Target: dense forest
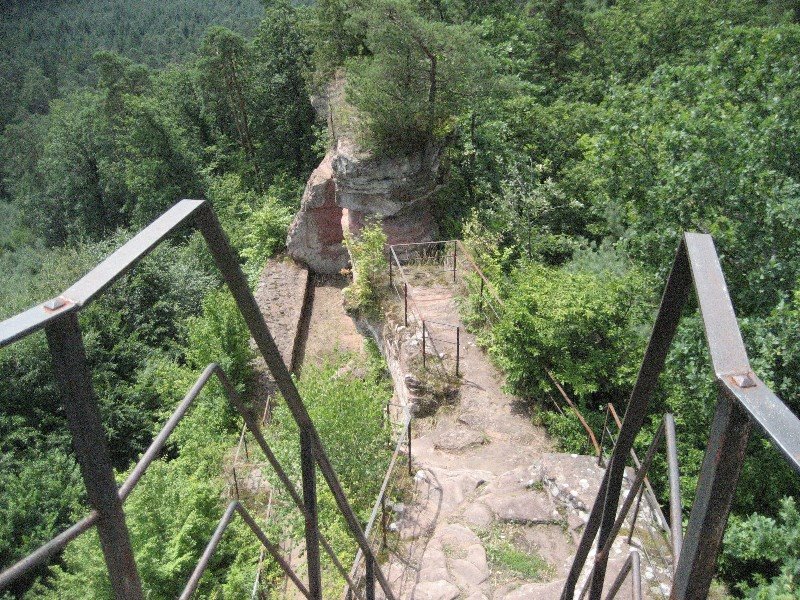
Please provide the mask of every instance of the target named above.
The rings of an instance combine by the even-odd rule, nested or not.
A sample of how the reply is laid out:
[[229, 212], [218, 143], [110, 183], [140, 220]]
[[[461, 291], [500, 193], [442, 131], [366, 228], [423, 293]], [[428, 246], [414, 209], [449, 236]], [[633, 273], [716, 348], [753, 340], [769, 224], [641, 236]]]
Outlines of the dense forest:
[[[464, 238], [507, 303], [500, 322], [486, 329], [482, 339], [514, 391], [537, 405], [539, 417], [567, 449], [588, 450], [577, 423], [547, 410], [548, 370], [563, 382], [599, 430], [605, 402], [623, 406], [637, 372], [661, 289], [683, 230], [713, 234], [755, 370], [797, 412], [800, 408], [800, 5], [796, 0], [377, 0], [321, 0], [307, 7], [276, 1], [58, 2], [4, 2], [2, 9], [0, 185], [0, 312], [6, 317], [59, 291], [180, 197], [205, 197], [212, 202], [253, 280], [266, 258], [280, 251], [304, 181], [329, 142], [307, 99], [335, 73], [344, 74], [363, 143], [375, 153], [402, 155], [434, 142], [445, 148], [443, 183], [435, 201], [444, 234]], [[198, 239], [188, 234], [160, 250], [84, 312], [82, 323], [116, 468], [124, 474], [204, 364], [217, 360], [240, 382], [251, 382], [250, 353], [243, 325]], [[0, 564], [8, 565], [60, 531], [85, 510], [84, 494], [47, 362], [44, 338], [34, 337], [0, 353]], [[174, 444], [126, 505], [143, 580], [151, 598], [175, 597], [219, 517], [222, 457], [235, 443], [237, 423], [221, 395], [212, 389], [178, 432]], [[753, 435], [719, 566], [719, 580], [736, 597], [791, 598], [800, 596], [800, 481], [764, 439]], [[667, 409], [677, 418], [685, 512], [690, 509], [716, 395], [699, 318], [690, 310], [681, 325], [655, 400], [651, 432]], [[378, 406], [386, 385], [376, 358], [367, 378], [351, 381], [331, 377], [336, 365], [299, 381], [334, 448], [347, 448], [362, 430], [363, 449], [336, 453], [336, 468], [365, 496], [354, 500], [360, 514], [368, 509], [385, 433], [343, 399], [358, 397], [365, 408]], [[96, 539], [85, 535], [51, 567], [12, 592], [18, 596], [76, 598], [109, 596]], [[205, 596], [237, 597], [251, 588], [256, 545], [235, 527], [202, 584]], [[289, 455], [290, 439], [279, 407], [271, 439]], [[338, 550], [351, 552], [332, 516], [323, 521]]]

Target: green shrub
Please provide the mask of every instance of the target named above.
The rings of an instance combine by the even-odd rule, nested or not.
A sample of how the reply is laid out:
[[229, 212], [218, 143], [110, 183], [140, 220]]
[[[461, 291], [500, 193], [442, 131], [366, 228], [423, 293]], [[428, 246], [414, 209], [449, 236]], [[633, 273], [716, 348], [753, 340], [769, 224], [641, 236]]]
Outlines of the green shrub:
[[358, 234], [354, 235], [349, 232], [345, 233], [344, 242], [351, 256], [353, 271], [353, 282], [344, 291], [345, 302], [348, 310], [353, 313], [369, 316], [377, 316], [383, 296], [387, 287], [388, 265], [385, 248], [387, 242], [387, 238], [379, 223], [374, 223], [365, 226]]
[[732, 517], [725, 535], [721, 567], [723, 572], [750, 575], [736, 586], [745, 597], [760, 600], [791, 600], [800, 596], [800, 513], [793, 498], [788, 497], [783, 499], [777, 520], [757, 513], [745, 518]]
[[612, 277], [609, 273], [554, 268], [535, 263], [528, 263], [519, 269], [510, 285], [504, 315], [493, 331], [491, 353], [506, 373], [509, 386], [517, 393], [526, 397], [535, 397], [538, 393], [552, 390], [547, 374], [548, 370], [580, 400], [585, 403], [592, 399], [595, 406], [607, 398], [618, 401], [631, 385], [636, 374], [644, 344], [643, 336], [638, 334], [639, 325], [649, 320], [649, 291], [646, 277], [636, 269], [629, 270], [623, 277]]

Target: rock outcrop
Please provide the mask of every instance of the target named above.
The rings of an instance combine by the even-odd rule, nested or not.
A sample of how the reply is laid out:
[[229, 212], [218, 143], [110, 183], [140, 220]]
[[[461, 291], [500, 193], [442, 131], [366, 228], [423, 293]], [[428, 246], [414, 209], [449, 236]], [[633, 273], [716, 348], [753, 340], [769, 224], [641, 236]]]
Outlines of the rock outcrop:
[[289, 255], [307, 264], [314, 271], [327, 274], [337, 273], [348, 264], [349, 258], [342, 244], [344, 231], [356, 233], [368, 222], [377, 221], [381, 223], [390, 243], [429, 241], [437, 238], [438, 228], [432, 210], [430, 198], [437, 189], [442, 147], [432, 143], [420, 151], [404, 156], [376, 156], [359, 145], [354, 131], [345, 126], [334, 126], [334, 115], [341, 113], [354, 114], [354, 108], [345, 105], [342, 80], [340, 78], [331, 84], [324, 96], [314, 98], [313, 103], [319, 115], [327, 119], [334, 144], [309, 179], [303, 197], [300, 210], [290, 228], [287, 245]]
[[332, 167], [333, 154], [329, 152], [318, 167], [313, 171], [307, 183], [301, 202], [301, 207], [289, 229], [287, 243], [288, 253], [295, 259], [307, 264], [313, 271], [328, 274], [335, 274], [348, 265], [349, 258], [343, 245], [342, 210], [337, 204]]

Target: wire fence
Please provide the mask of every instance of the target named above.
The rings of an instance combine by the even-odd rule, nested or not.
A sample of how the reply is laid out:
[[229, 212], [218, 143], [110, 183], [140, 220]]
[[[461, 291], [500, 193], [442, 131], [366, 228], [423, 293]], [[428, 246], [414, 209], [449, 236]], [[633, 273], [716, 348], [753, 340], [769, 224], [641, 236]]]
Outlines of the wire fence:
[[[421, 344], [422, 366], [424, 370], [435, 369], [441, 374], [454, 373], [457, 378], [460, 374], [460, 325], [425, 318], [419, 303], [435, 301], [442, 298], [430, 297], [423, 298], [415, 288], [438, 281], [436, 277], [430, 277], [431, 272], [438, 274], [447, 273], [455, 282], [456, 272], [457, 252], [455, 241], [438, 241], [409, 244], [388, 245], [389, 284], [402, 304], [404, 326], [416, 328]], [[439, 350], [447, 345], [454, 347], [452, 352]], [[452, 245], [452, 254], [447, 247]]]

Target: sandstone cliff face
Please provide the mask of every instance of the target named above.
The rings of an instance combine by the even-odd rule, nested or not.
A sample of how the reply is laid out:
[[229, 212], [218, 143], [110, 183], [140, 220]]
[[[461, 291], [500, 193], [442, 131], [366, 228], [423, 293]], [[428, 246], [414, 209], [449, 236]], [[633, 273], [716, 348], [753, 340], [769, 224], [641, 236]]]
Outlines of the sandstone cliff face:
[[307, 183], [301, 202], [301, 208], [295, 217], [288, 231], [287, 248], [292, 257], [308, 265], [311, 270], [321, 273], [334, 274], [347, 266], [349, 259], [345, 248], [342, 243], [343, 236], [342, 227], [342, 208], [336, 204], [335, 187], [331, 163], [333, 155], [329, 152], [318, 167], [313, 171]]
[[328, 274], [337, 273], [348, 265], [349, 257], [342, 243], [344, 231], [357, 233], [366, 222], [379, 220], [391, 244], [434, 240], [437, 236], [438, 228], [431, 209], [430, 197], [436, 191], [440, 165], [441, 148], [432, 144], [423, 150], [410, 155], [398, 157], [376, 157], [359, 146], [353, 133], [341, 127], [334, 131], [332, 115], [344, 105], [342, 80], [336, 80], [325, 97], [312, 100], [319, 114], [327, 116], [334, 144], [307, 182], [300, 209], [290, 228], [287, 243], [288, 252], [292, 257], [305, 263], [314, 271]]

